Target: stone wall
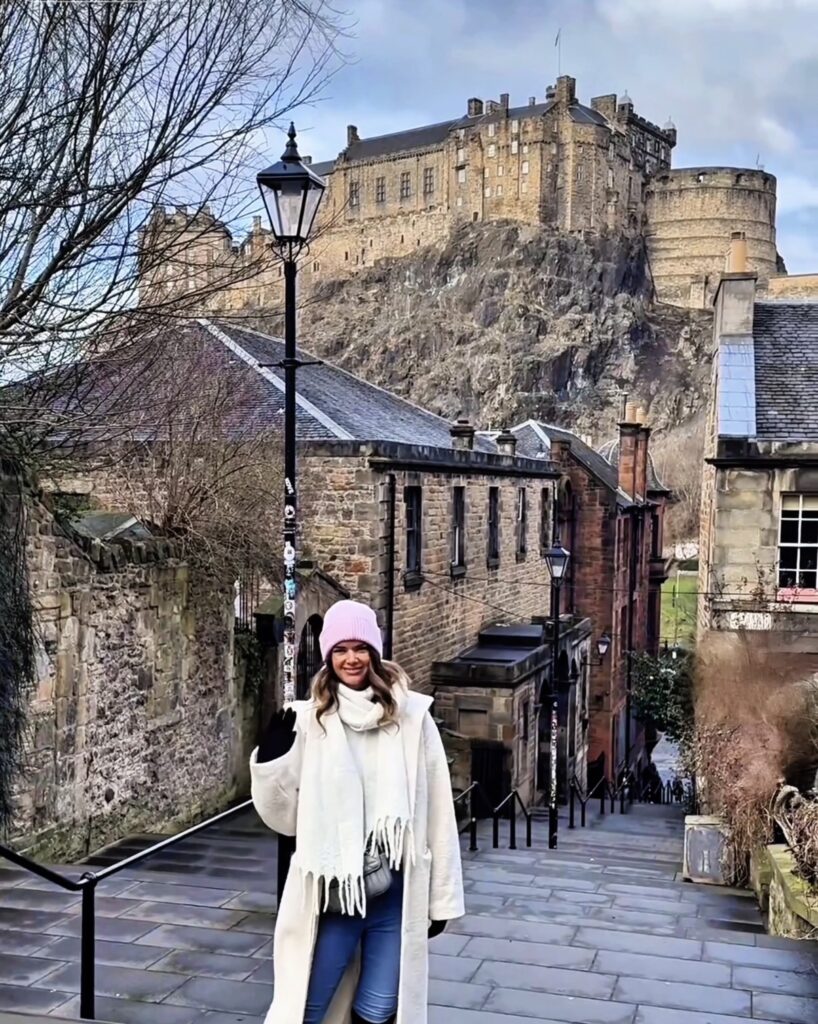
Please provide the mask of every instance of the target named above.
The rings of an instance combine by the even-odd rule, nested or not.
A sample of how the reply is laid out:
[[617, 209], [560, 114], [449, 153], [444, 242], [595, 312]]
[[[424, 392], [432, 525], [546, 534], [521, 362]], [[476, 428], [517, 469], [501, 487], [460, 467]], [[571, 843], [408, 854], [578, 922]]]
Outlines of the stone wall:
[[33, 495], [27, 512], [31, 581], [41, 638], [36, 687], [30, 703], [27, 766], [17, 786], [18, 811], [11, 837], [14, 843], [42, 857], [68, 861], [132, 832], [160, 832], [195, 822], [219, 810], [247, 788], [247, 757], [255, 739], [254, 690], [244, 671], [234, 672], [233, 595], [181, 560], [172, 544], [160, 539], [129, 543], [84, 541], [55, 519], [45, 500]]
[[[502, 743], [508, 752], [507, 764], [510, 775], [510, 788], [516, 788], [526, 805], [532, 806], [536, 795], [537, 773], [538, 713], [536, 709], [539, 678], [532, 677], [513, 689], [502, 689], [475, 686], [461, 687], [437, 685], [435, 692], [435, 713], [439, 715], [446, 727], [462, 736]], [[506, 795], [509, 790], [504, 789], [502, 795]]]
[[766, 294], [762, 294], [761, 298], [778, 299], [808, 299], [814, 301], [818, 299], [818, 274], [798, 274], [771, 278], [766, 284]]

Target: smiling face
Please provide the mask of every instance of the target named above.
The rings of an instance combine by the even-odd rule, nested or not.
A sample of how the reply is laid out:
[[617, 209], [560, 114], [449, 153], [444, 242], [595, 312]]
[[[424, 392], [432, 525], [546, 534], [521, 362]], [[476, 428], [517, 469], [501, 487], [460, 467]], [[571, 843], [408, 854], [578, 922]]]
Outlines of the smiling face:
[[335, 645], [331, 652], [332, 669], [339, 680], [346, 685], [354, 689], [364, 689], [368, 684], [370, 665], [370, 653], [366, 644], [358, 641], [344, 641]]

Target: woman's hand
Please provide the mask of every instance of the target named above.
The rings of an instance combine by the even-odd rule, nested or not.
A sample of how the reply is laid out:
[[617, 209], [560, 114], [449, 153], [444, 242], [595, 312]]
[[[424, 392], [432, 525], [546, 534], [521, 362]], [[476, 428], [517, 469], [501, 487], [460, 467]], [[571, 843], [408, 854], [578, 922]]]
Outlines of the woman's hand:
[[428, 938], [430, 939], [435, 937], [440, 934], [445, 930], [447, 923], [446, 921], [437, 921], [431, 920], [428, 932]]
[[264, 734], [259, 745], [257, 755], [257, 763], [262, 763], [274, 760], [286, 754], [291, 748], [295, 740], [295, 733], [296, 713], [291, 707], [274, 713]]

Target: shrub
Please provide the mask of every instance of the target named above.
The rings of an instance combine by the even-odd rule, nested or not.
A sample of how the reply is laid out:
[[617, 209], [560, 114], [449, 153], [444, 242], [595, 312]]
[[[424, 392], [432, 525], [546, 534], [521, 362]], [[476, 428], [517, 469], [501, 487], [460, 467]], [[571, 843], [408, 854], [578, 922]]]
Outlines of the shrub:
[[800, 780], [818, 759], [818, 689], [804, 655], [773, 650], [751, 634], [712, 634], [699, 645], [695, 679], [695, 762], [702, 797], [710, 811], [722, 814], [727, 822], [740, 881], [753, 848], [774, 841], [772, 802], [780, 781]]

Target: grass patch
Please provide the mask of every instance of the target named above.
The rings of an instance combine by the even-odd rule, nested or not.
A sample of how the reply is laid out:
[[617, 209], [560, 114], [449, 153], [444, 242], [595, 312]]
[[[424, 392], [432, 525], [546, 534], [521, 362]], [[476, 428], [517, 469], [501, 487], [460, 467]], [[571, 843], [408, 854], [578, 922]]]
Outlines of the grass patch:
[[698, 575], [691, 573], [683, 573], [674, 569], [662, 588], [661, 621], [661, 640], [671, 645], [694, 646], [696, 634]]

